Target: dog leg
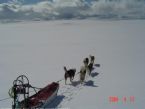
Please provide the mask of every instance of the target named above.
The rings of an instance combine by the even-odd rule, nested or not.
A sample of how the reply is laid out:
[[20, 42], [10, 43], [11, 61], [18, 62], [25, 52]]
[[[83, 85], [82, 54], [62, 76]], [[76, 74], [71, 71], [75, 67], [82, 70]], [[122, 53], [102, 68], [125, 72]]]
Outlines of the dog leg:
[[67, 78], [66, 80], [65, 78], [65, 86], [66, 84]]
[[70, 76], [70, 81], [72, 84], [72, 78]]
[[72, 81], [74, 79], [74, 75], [71, 79]]

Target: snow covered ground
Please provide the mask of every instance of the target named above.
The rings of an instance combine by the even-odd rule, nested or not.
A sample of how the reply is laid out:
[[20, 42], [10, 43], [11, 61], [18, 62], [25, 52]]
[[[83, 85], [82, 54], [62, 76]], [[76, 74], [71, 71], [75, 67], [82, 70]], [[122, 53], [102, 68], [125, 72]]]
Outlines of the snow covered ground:
[[[59, 21], [46, 21], [28, 22], [14, 23], [0, 24], [0, 94], [0, 99], [8, 97], [8, 91], [11, 86], [14, 79], [21, 74], [25, 74], [29, 79], [31, 84], [38, 87], [43, 87], [49, 83], [62, 79], [64, 75], [63, 66], [65, 66], [68, 68], [76, 68], [78, 72], [83, 63], [82, 64], [83, 59], [91, 54], [96, 57], [95, 63], [99, 63], [101, 66], [100, 68], [96, 68], [92, 73], [92, 77], [87, 76], [86, 83], [83, 85], [78, 84], [79, 76], [77, 74], [74, 81], [74, 85], [64, 85], [64, 81], [60, 81], [60, 88], [58, 94], [58, 96], [52, 104], [47, 107], [78, 109], [144, 109], [145, 107], [145, 37], [145, 30], [144, 32], [145, 24], [145, 20], [122, 20], [118, 21], [96, 20], [61, 20]], [[11, 107], [11, 100], [0, 101], [0, 108], [4, 108]], [[116, 103], [110, 102], [108, 97], [112, 97], [117, 96], [120, 100]], [[134, 103], [129, 100], [130, 96], [134, 96]], [[127, 96], [127, 100], [125, 103], [122, 99]]]

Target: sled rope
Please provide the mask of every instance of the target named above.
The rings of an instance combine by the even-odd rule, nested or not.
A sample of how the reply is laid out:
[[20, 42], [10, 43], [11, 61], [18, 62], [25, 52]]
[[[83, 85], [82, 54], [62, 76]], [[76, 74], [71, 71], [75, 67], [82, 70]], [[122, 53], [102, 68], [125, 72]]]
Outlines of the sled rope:
[[33, 88], [41, 90], [43, 88], [39, 88], [37, 87], [31, 86], [31, 88]]
[[65, 79], [63, 78], [59, 80], [56, 82], [58, 83], [60, 82]]
[[10, 97], [6, 98], [0, 99], [0, 101], [4, 101], [12, 98]]

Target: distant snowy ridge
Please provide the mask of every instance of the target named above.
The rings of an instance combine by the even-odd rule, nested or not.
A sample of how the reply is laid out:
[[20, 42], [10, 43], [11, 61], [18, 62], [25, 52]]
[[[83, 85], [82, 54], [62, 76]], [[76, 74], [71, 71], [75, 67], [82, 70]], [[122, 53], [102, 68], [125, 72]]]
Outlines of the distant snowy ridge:
[[41, 0], [31, 0], [34, 1], [29, 3], [27, 0], [14, 0], [10, 2], [1, 3], [0, 6], [0, 20], [26, 20], [44, 20], [63, 19], [83, 19], [93, 17], [93, 18], [102, 19], [144, 19], [145, 17], [145, 0], [89, 0]]

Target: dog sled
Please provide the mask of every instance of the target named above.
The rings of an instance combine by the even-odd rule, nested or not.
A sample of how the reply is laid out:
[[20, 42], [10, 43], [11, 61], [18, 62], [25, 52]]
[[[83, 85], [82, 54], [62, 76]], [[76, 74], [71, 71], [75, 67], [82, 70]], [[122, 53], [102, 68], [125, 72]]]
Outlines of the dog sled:
[[[55, 82], [53, 82], [50, 84], [49, 84], [43, 88], [37, 88], [30, 85], [29, 82], [28, 78], [24, 75], [22, 75], [18, 77], [17, 78], [13, 83], [13, 86], [9, 92], [9, 94], [12, 98], [13, 97], [12, 109], [19, 109], [17, 108], [23, 109], [30, 108], [28, 109], [41, 108], [46, 108], [46, 106], [50, 104], [55, 98], [57, 95], [58, 90], [59, 88], [59, 84]], [[30, 90], [32, 90], [32, 88], [35, 92], [36, 93], [30, 96]]]

